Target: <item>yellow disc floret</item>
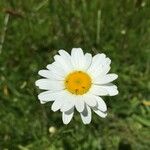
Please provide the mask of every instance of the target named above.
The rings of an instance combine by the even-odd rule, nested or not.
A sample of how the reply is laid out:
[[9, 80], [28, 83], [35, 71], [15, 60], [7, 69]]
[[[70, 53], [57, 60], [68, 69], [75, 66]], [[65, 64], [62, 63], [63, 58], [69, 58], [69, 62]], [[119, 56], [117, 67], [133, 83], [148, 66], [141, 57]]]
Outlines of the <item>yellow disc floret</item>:
[[65, 82], [65, 86], [67, 90], [73, 94], [78, 95], [82, 95], [84, 94], [90, 89], [91, 85], [91, 80], [90, 76], [86, 73], [82, 71], [75, 71], [71, 73], [66, 77]]

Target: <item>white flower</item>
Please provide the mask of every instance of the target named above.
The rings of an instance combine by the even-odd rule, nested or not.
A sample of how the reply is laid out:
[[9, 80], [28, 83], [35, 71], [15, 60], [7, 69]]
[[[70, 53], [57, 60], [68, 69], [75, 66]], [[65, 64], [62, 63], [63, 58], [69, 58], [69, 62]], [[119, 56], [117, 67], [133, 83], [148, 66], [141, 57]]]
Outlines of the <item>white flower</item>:
[[71, 120], [73, 116], [75, 107], [80, 114], [84, 124], [89, 124], [91, 121], [91, 109], [102, 118], [106, 117], [107, 106], [103, 100], [100, 96], [113, 96], [118, 94], [117, 86], [111, 83], [113, 80], [117, 79], [117, 75], [113, 73], [109, 74], [111, 60], [104, 55], [106, 54], [98, 54], [93, 57], [90, 53], [84, 54], [81, 48], [72, 48], [71, 55], [64, 50], [59, 50], [59, 55], [55, 55], [54, 58], [55, 61], [51, 64], [47, 65], [47, 70], [40, 70], [39, 75], [46, 78], [37, 80], [35, 84], [42, 90], [46, 90], [38, 95], [39, 100], [42, 104], [50, 101], [54, 101], [51, 108], [54, 111], [60, 110], [62, 113], [62, 119], [64, 124], [68, 124]]

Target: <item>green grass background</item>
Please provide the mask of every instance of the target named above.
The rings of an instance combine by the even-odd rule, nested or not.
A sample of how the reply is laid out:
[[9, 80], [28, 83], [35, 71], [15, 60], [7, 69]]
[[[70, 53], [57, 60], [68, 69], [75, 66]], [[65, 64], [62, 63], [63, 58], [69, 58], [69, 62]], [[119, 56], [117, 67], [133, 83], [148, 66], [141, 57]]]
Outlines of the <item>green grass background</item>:
[[[149, 0], [0, 0], [0, 38], [4, 38], [0, 55], [0, 150], [150, 150], [150, 104], [149, 100], [150, 84], [150, 14], [150, 9]], [[93, 113], [92, 121], [90, 125], [83, 124], [77, 112], [69, 125], [63, 125], [60, 112], [55, 113], [51, 111], [51, 103], [41, 105], [37, 98], [39, 91], [35, 86], [34, 82], [39, 78], [37, 72], [49, 63], [53, 62], [53, 57], [59, 49], [66, 49], [69, 53], [72, 47], [81, 47], [85, 52], [89, 52], [93, 54], [100, 53], [104, 53], [112, 59], [112, 72], [118, 73], [119, 77], [116, 83], [119, 89], [119, 95], [114, 97], [105, 97], [104, 99], [108, 106], [108, 117], [104, 120]], [[48, 130], [54, 126], [56, 132], [52, 133]], [[9, 19], [6, 26], [4, 20], [9, 14]], [[7, 29], [4, 36], [5, 26]]]

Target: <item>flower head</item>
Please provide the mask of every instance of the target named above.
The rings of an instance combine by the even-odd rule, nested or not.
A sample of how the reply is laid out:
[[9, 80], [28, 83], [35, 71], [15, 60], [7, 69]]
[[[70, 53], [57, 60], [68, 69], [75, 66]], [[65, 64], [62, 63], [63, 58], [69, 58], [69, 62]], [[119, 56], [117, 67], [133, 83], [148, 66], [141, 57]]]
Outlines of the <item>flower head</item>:
[[62, 119], [64, 124], [68, 124], [71, 120], [73, 116], [75, 108], [80, 114], [84, 124], [89, 124], [91, 121], [91, 109], [98, 115], [103, 118], [107, 116], [107, 107], [104, 101], [100, 96], [113, 96], [118, 94], [117, 86], [111, 83], [113, 80], [117, 79], [117, 75], [113, 73], [109, 74], [111, 60], [104, 55], [106, 54], [97, 54], [93, 56], [89, 53], [84, 54], [81, 48], [72, 48], [71, 55], [64, 50], [58, 50], [59, 55], [55, 55], [54, 58], [55, 61], [51, 64], [47, 65], [47, 70], [40, 70], [39, 73], [40, 76], [45, 77], [36, 81], [36, 86], [43, 90], [47, 90], [38, 95], [39, 100], [42, 104], [50, 101], [54, 101], [53, 102], [51, 109], [54, 111], [60, 110], [62, 113]]

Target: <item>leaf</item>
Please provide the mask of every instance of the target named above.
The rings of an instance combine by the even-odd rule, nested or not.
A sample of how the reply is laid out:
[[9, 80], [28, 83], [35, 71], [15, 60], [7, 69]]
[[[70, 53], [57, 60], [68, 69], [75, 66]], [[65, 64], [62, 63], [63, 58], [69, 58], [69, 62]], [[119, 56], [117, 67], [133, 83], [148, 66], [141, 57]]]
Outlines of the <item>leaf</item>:
[[134, 115], [131, 117], [140, 123], [145, 126], [150, 127], [150, 121], [146, 119], [136, 115]]

